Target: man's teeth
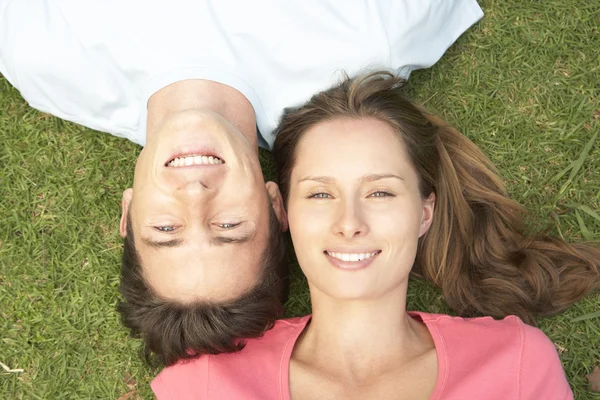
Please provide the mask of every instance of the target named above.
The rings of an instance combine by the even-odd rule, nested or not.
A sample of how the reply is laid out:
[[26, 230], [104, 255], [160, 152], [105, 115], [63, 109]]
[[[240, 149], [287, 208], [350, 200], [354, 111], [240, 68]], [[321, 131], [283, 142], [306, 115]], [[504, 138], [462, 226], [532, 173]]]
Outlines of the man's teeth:
[[345, 253], [331, 252], [327, 251], [327, 254], [332, 257], [346, 262], [353, 262], [362, 261], [370, 258], [378, 254], [379, 250], [371, 253]]
[[173, 167], [178, 167], [198, 165], [223, 164], [222, 160], [218, 158], [213, 156], [209, 156], [191, 155], [192, 156], [179, 157], [172, 160], [166, 166]]

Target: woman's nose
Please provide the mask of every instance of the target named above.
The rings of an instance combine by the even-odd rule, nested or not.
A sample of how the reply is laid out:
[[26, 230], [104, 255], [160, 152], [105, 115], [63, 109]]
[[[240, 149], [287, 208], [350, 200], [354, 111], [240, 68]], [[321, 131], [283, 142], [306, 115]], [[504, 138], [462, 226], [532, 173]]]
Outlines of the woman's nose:
[[358, 200], [349, 199], [344, 201], [340, 205], [339, 215], [334, 226], [335, 233], [349, 239], [366, 234], [368, 230], [368, 226], [365, 221], [363, 213]]

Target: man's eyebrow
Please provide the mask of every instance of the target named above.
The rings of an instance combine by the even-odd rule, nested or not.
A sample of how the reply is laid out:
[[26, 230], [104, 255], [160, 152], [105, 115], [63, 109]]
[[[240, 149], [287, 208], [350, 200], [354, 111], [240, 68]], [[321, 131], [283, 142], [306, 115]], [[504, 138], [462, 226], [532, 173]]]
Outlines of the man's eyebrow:
[[255, 232], [253, 231], [241, 236], [234, 237], [228, 236], [214, 236], [210, 238], [211, 245], [217, 246], [221, 246], [229, 244], [241, 244], [249, 242], [253, 237]]
[[176, 239], [165, 241], [157, 241], [153, 240], [150, 238], [142, 237], [142, 242], [147, 245], [151, 247], [156, 249], [165, 248], [179, 247], [180, 246], [184, 243], [183, 239]]
[[[361, 183], [369, 182], [373, 182], [379, 180], [385, 179], [392, 178], [404, 181], [403, 177], [393, 174], [369, 174], [360, 178]], [[319, 182], [325, 184], [331, 184], [335, 182], [334, 178], [326, 176], [309, 176], [299, 180], [298, 183], [306, 181], [314, 181]]]

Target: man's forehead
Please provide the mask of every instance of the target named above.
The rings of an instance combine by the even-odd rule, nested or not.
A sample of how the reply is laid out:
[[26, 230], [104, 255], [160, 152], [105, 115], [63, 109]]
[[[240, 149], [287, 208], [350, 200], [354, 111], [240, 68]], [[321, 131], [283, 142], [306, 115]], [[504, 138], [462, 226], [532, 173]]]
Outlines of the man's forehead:
[[256, 284], [262, 269], [262, 256], [265, 250], [267, 229], [260, 229], [252, 239], [243, 243], [233, 243], [220, 246], [215, 246], [205, 243], [207, 239], [203, 241], [193, 240], [176, 247], [163, 247], [155, 248], [142, 245], [140, 257], [144, 274], [150, 285], [161, 296], [183, 302], [202, 300], [222, 301], [237, 298], [249, 290]]

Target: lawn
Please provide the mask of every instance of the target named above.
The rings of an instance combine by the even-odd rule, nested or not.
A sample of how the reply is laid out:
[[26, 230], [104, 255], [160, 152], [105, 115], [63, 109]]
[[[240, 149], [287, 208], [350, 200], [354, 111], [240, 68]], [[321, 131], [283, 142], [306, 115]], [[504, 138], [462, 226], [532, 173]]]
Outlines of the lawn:
[[[121, 249], [118, 227], [121, 191], [131, 185], [138, 147], [131, 143], [66, 122], [29, 108], [17, 91], [0, 76], [0, 363], [23, 372], [0, 372], [0, 399], [151, 399], [149, 382], [156, 372], [146, 367], [139, 356], [140, 341], [128, 337], [115, 312]], [[498, 167], [512, 195], [534, 213], [533, 224], [571, 240], [600, 240], [600, 165], [600, 105], [600, 2], [581, 0], [529, 1], [521, 0], [481, 0], [486, 17], [459, 40], [434, 68], [413, 73], [409, 89], [413, 97], [442, 115], [484, 149]], [[572, 321], [581, 316], [600, 311], [600, 293], [589, 296], [561, 315], [539, 320], [541, 329], [555, 342], [576, 399], [600, 399], [600, 394], [588, 393], [584, 376], [600, 363], [600, 317]], [[433, 312], [448, 311], [439, 292], [426, 284], [414, 280], [409, 295], [409, 308]], [[287, 314], [291, 316], [310, 312], [308, 293], [300, 272], [295, 268]], [[266, 177], [274, 177], [268, 152], [261, 152]]]

